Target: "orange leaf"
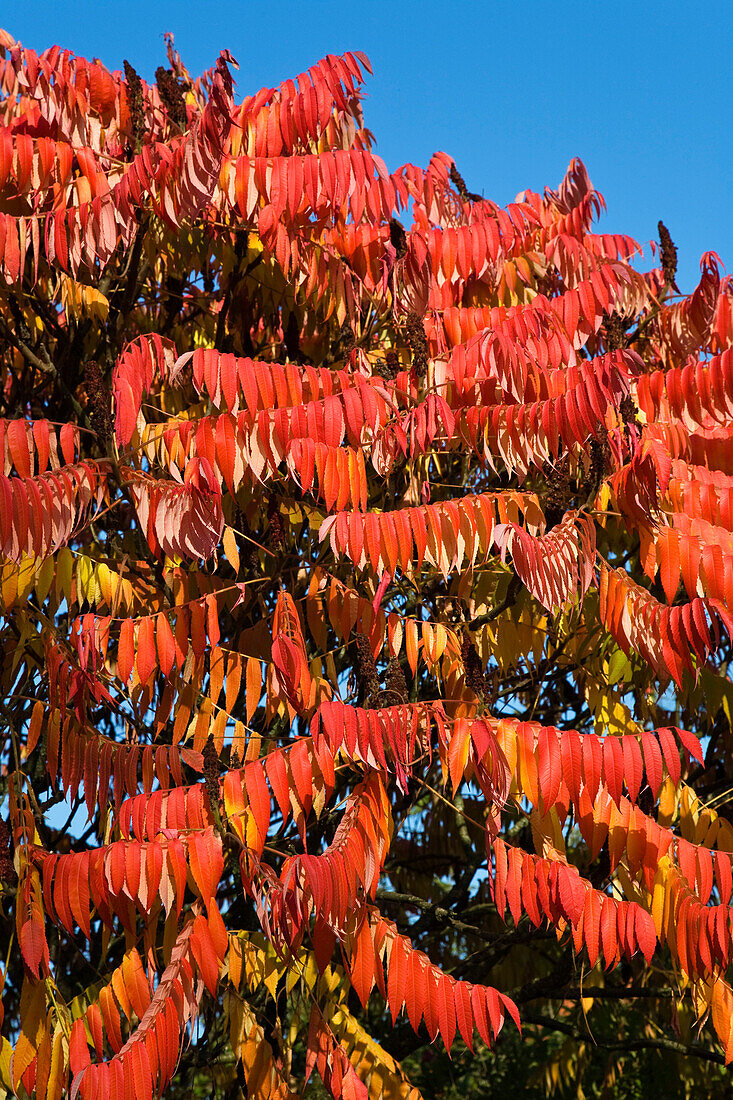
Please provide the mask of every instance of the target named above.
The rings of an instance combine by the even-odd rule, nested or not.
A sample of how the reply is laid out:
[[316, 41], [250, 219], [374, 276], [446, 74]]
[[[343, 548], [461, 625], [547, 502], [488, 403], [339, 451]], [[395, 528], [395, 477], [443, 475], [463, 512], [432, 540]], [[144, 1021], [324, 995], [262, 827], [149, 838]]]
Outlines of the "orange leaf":
[[124, 684], [128, 684], [134, 664], [134, 622], [131, 618], [123, 621], [120, 633], [118, 648], [118, 676]]
[[352, 953], [349, 968], [352, 984], [363, 1005], [366, 1006], [375, 978], [375, 955], [370, 926], [368, 920], [364, 919], [353, 940]]

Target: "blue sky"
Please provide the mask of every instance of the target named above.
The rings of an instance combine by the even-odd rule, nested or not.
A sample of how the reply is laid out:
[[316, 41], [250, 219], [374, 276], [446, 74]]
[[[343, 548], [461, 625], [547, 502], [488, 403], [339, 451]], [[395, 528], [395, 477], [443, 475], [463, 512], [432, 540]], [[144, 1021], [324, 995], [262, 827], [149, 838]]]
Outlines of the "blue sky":
[[475, 3], [323, 0], [240, 0], [187, 2], [82, 0], [62, 2], [26, 0], [4, 9], [1, 24], [26, 45], [39, 50], [55, 43], [119, 69], [125, 57], [148, 79], [166, 58], [161, 34], [172, 30], [185, 63], [195, 75], [213, 63], [220, 49], [228, 47], [239, 62], [238, 87], [240, 95], [298, 74], [325, 54], [361, 49], [370, 57], [375, 74], [367, 83], [366, 122], [377, 137], [377, 150], [392, 169], [409, 160], [423, 166], [436, 149], [452, 154], [470, 189], [505, 204], [526, 187], [540, 191], [559, 182], [571, 157], [580, 155], [609, 207], [600, 227], [633, 235], [644, 244], [655, 236], [658, 218], [664, 219], [680, 252], [679, 285], [689, 291], [697, 282], [701, 253], [715, 249], [729, 272], [733, 270], [733, 129], [731, 125], [731, 59], [733, 55], [733, 13], [721, 0], [655, 2], [540, 0]]

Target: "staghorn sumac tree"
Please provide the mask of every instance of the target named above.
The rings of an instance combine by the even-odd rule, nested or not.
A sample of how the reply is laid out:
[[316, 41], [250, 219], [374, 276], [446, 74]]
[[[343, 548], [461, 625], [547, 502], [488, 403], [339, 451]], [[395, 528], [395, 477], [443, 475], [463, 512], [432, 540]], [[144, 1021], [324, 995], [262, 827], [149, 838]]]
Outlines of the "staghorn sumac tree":
[[713, 252], [702, 257], [700, 285], [688, 296], [676, 290], [674, 243], [660, 222], [659, 267], [640, 273], [636, 241], [591, 230], [604, 202], [577, 159], [556, 192], [524, 193], [505, 209], [469, 192], [450, 156], [388, 171], [361, 116], [362, 55], [328, 56], [302, 75], [234, 102], [231, 54], [194, 81], [172, 45], [154, 84], [54, 48], [38, 56], [0, 32], [0, 553], [2, 783], [3, 1087], [25, 1097], [298, 1096], [310, 1078], [336, 1097], [479, 1096], [613, 1087], [622, 1062], [722, 1097], [733, 1052], [733, 993], [729, 984], [733, 847], [729, 661], [733, 591], [733, 289]]

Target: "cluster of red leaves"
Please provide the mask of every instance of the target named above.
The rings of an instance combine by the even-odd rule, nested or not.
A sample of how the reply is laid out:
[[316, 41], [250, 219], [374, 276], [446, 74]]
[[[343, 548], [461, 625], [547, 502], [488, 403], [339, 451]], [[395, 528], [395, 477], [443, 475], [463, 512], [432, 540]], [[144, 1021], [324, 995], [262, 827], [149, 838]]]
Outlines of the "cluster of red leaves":
[[[69, 613], [65, 638], [41, 611], [52, 582], [32, 610], [43, 632], [45, 697], [25, 744], [33, 752], [44, 724], [47, 774], [71, 798], [82, 789], [90, 819], [113, 798], [105, 843], [76, 852], [49, 852], [40, 842], [29, 797], [9, 786], [19, 870], [16, 923], [25, 976], [12, 1085], [55, 1097], [70, 1081], [72, 1096], [150, 1096], [168, 1085], [205, 987], [213, 995], [233, 956], [216, 893], [233, 863], [267, 938], [285, 967], [308, 942], [324, 974], [336, 950], [363, 1005], [377, 986], [390, 1012], [445, 1043], [495, 1040], [514, 1002], [490, 986], [455, 979], [415, 948], [373, 905], [393, 840], [392, 798], [407, 799], [435, 762], [454, 792], [471, 780], [485, 799], [484, 833], [496, 911], [570, 932], [574, 949], [610, 966], [640, 951], [648, 964], [663, 944], [689, 978], [722, 982], [713, 1019], [727, 995], [722, 975], [731, 955], [731, 859], [664, 828], [636, 804], [643, 789], [657, 799], [665, 776], [678, 787], [684, 771], [678, 747], [701, 759], [695, 735], [665, 728], [615, 737], [494, 719], [467, 684], [456, 629], [383, 609], [394, 583], [432, 571], [444, 584], [481, 566], [510, 566], [518, 584], [552, 617], [581, 616], [662, 681], [693, 682], [713, 656], [733, 613], [733, 296], [713, 253], [703, 257], [700, 284], [691, 295], [668, 302], [669, 271], [636, 272], [630, 238], [590, 231], [603, 202], [577, 160], [556, 192], [526, 196], [505, 209], [469, 195], [446, 154], [392, 173], [371, 151], [359, 104], [365, 57], [328, 57], [297, 79], [233, 103], [229, 53], [187, 91], [186, 115], [174, 119], [156, 89], [55, 49], [39, 56], [0, 35], [0, 271], [10, 293], [62, 275], [92, 284], [152, 220], [173, 241], [192, 224], [229, 249], [237, 234], [253, 234], [269, 272], [308, 304], [295, 323], [299, 340], [338, 321], [343, 354], [314, 365], [297, 353], [288, 362], [221, 351], [227, 309], [219, 302], [216, 345], [183, 350], [145, 318], [113, 365], [114, 453], [93, 460], [75, 427], [25, 419], [0, 421], [0, 554], [15, 573], [68, 547], [100, 571], [95, 509], [126, 500], [151, 564], [120, 609], [129, 561], [109, 548], [118, 581], [71, 613], [71, 588], [57, 579]], [[246, 655], [246, 720], [258, 715], [264, 674], [264, 726], [276, 716], [302, 722], [291, 743], [263, 745], [239, 718], [240, 662], [236, 611], [245, 598], [234, 526], [247, 507], [254, 515], [264, 486], [287, 489], [316, 549], [293, 577], [308, 573], [305, 616], [283, 582], [264, 614], [265, 644]], [[51, 974], [47, 922], [92, 943], [98, 922], [145, 944], [146, 964], [132, 946], [112, 978], [75, 1011], [68, 1045], [54, 1056], [43, 990]], [[400, 656], [442, 677], [445, 700], [355, 708], [332, 696], [342, 685], [322, 668], [332, 655], [322, 603], [338, 639], [362, 636], [361, 654]], [[365, 1096], [365, 1086], [315, 1004], [308, 1025], [307, 1062], [334, 1096]], [[554, 843], [548, 820], [565, 824], [571, 815], [593, 856], [607, 843], [610, 866], [635, 877], [630, 900], [595, 887]], [[498, 477], [490, 489], [450, 496], [413, 476], [413, 468], [458, 458]], [[530, 803], [544, 849], [535, 856], [501, 838], [502, 813], [512, 798]], [[95, 730], [93, 708], [106, 706], [122, 729], [130, 700], [153, 720], [151, 740], [119, 742]], [[639, 534], [641, 566], [666, 603], [598, 552], [615, 532]], [[552, 524], [540, 492], [545, 471], [566, 465], [568, 505]], [[338, 791], [345, 793], [336, 830], [318, 853], [305, 850], [307, 835]], [[409, 471], [409, 487], [390, 509], [375, 505], [372, 490]], [[304, 851], [273, 856], [270, 840], [293, 820]], [[212, 578], [221, 540], [236, 581]], [[157, 927], [165, 913], [164, 965], [155, 985]], [[368, 306], [386, 340], [370, 344], [362, 322]], [[352, 580], [325, 587], [328, 569], [346, 566]], [[236, 737], [245, 759], [221, 756], [226, 737]], [[395, 217], [409, 207], [413, 225], [402, 229]]]

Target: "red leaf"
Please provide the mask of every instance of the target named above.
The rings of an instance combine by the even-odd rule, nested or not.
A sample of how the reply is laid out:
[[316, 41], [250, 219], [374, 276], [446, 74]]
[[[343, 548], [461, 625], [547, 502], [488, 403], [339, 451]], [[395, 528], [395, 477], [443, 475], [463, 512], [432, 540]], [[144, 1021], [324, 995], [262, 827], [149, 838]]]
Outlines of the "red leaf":
[[195, 918], [193, 931], [191, 935], [191, 948], [206, 988], [215, 998], [219, 972], [219, 966], [216, 949], [205, 917], [200, 915]]
[[160, 668], [165, 677], [169, 675], [175, 663], [176, 651], [174, 638], [167, 615], [162, 611], [156, 618], [156, 643]]
[[118, 649], [118, 676], [124, 684], [128, 684], [134, 664], [134, 621], [126, 618], [121, 625]]
[[188, 838], [188, 851], [190, 868], [196, 886], [207, 908], [214, 897], [223, 871], [224, 864], [221, 839], [215, 832], [212, 826], [204, 831], [192, 833]]
[[375, 977], [375, 954], [371, 931], [368, 920], [364, 919], [354, 938], [349, 968], [352, 984], [365, 1008], [374, 983]]
[[704, 761], [703, 752], [699, 739], [692, 733], [680, 728], [673, 728], [685, 748], [701, 765]]
[[141, 684], [146, 684], [156, 667], [155, 622], [151, 616], [145, 616], [140, 620], [138, 630], [136, 664], [139, 679]]
[[636, 941], [643, 954], [648, 965], [651, 964], [657, 942], [655, 927], [650, 913], [634, 903], [629, 908], [633, 908], [634, 916], [634, 932]]

